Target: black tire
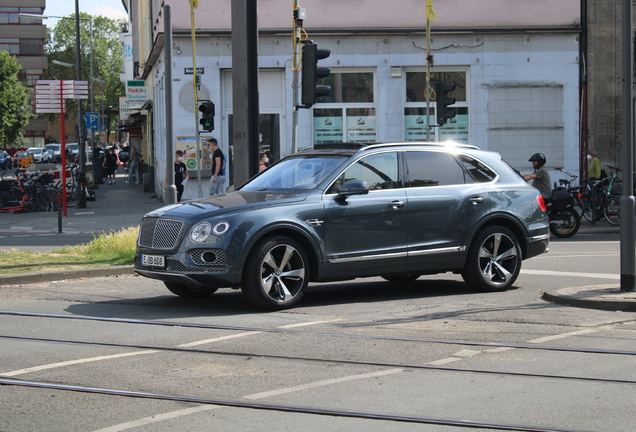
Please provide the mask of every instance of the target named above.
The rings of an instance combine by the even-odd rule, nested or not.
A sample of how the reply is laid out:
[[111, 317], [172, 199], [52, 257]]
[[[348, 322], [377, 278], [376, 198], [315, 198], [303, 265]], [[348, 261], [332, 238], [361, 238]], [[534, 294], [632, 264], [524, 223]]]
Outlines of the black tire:
[[384, 279], [390, 282], [399, 283], [409, 283], [413, 282], [419, 278], [421, 276], [418, 274], [404, 274], [402, 275], [388, 275], [380, 276]]
[[280, 310], [292, 307], [300, 301], [303, 296], [307, 286], [309, 273], [307, 256], [302, 246], [291, 238], [284, 236], [276, 236], [263, 239], [256, 244], [248, 256], [244, 269], [241, 289], [246, 299], [254, 306], [271, 310]]
[[605, 204], [603, 208], [603, 214], [608, 223], [614, 226], [620, 226], [620, 203], [621, 197], [616, 195], [612, 195], [606, 199]]
[[193, 287], [183, 284], [172, 282], [163, 282], [169, 291], [178, 296], [186, 298], [201, 298], [208, 297], [215, 293], [219, 288], [207, 287]]
[[581, 222], [579, 214], [573, 208], [565, 208], [567, 209], [556, 211], [552, 211], [549, 216], [550, 220], [550, 229], [551, 233], [560, 238], [568, 238], [577, 233], [580, 227], [580, 222]]
[[586, 197], [581, 199], [582, 209], [582, 216], [589, 222], [593, 224], [596, 222], [596, 213], [595, 209], [596, 205], [596, 200], [590, 198], [590, 197]]
[[465, 282], [471, 286], [483, 291], [503, 291], [511, 287], [519, 275], [522, 258], [519, 242], [514, 234], [505, 227], [491, 226], [478, 233], [470, 246], [464, 268], [461, 274]]

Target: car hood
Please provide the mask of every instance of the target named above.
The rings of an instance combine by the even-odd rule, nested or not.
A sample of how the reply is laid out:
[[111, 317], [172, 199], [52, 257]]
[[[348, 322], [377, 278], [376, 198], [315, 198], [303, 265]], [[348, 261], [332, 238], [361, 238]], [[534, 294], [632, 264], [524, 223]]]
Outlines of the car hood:
[[307, 193], [287, 192], [239, 191], [217, 196], [208, 197], [193, 201], [183, 202], [162, 207], [147, 214], [146, 217], [193, 216], [198, 219], [203, 219], [211, 216], [214, 214], [221, 214], [229, 212], [245, 211], [273, 205], [284, 205], [290, 203], [302, 201], [306, 199]]

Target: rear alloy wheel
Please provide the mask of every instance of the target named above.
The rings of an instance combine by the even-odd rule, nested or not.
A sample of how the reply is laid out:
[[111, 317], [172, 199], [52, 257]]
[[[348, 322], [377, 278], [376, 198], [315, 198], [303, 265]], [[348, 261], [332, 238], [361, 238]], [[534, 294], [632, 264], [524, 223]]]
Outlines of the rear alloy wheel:
[[606, 204], [603, 209], [604, 216], [608, 223], [614, 226], [620, 226], [620, 203], [621, 197], [616, 195], [611, 195], [607, 200]]
[[508, 289], [516, 280], [520, 272], [522, 256], [519, 242], [513, 233], [505, 227], [494, 226], [484, 230], [477, 235], [470, 247], [462, 274], [464, 281], [473, 287], [485, 291], [502, 291]]
[[308, 258], [302, 246], [291, 238], [284, 236], [278, 236], [263, 239], [255, 245], [246, 261], [241, 288], [244, 295], [249, 302], [255, 306], [272, 310], [281, 310], [291, 307], [300, 301], [308, 284]]
[[193, 287], [183, 284], [172, 282], [163, 282], [169, 291], [178, 296], [186, 298], [201, 298], [208, 297], [215, 293], [218, 288], [208, 287]]
[[388, 275], [380, 276], [384, 279], [390, 282], [399, 283], [409, 283], [413, 282], [419, 278], [421, 276], [418, 274], [404, 274], [402, 275]]

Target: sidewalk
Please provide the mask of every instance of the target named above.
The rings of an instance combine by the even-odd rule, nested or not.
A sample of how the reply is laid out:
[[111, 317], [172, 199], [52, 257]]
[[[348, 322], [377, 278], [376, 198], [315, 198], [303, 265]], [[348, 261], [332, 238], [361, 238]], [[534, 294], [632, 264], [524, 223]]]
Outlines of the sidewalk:
[[[161, 198], [154, 193], [143, 192], [143, 184], [125, 184], [127, 175], [120, 169], [114, 185], [102, 184], [95, 189], [96, 201], [87, 201], [85, 209], [68, 208], [66, 217], [62, 217], [62, 228], [64, 232], [90, 232], [96, 235], [103, 233], [139, 225], [142, 218], [145, 214], [163, 206]], [[551, 292], [545, 292], [542, 298], [546, 301], [570, 306], [606, 310], [615, 310], [636, 312], [636, 293], [620, 292], [620, 282], [614, 284], [564, 288]], [[106, 269], [87, 269], [41, 273], [31, 273], [9, 276], [0, 276], [0, 286], [43, 282], [66, 279], [113, 276], [133, 273], [131, 266], [119, 266]], [[0, 213], [0, 232], [23, 227], [32, 231], [47, 232], [58, 232], [58, 214], [53, 212], [14, 213]], [[620, 227], [612, 226], [602, 220], [593, 225], [582, 219], [580, 231], [572, 238], [594, 234], [620, 234]], [[199, 186], [195, 177], [187, 182], [182, 201], [199, 198]], [[203, 196], [207, 196], [210, 178], [202, 178], [201, 191]], [[553, 238], [554, 242], [561, 240]]]

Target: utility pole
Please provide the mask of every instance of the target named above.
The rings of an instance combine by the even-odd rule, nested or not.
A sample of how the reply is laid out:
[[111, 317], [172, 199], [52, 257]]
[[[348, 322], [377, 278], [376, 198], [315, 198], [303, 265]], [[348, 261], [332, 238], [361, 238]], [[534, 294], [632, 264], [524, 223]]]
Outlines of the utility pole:
[[293, 94], [292, 129], [292, 154], [298, 151], [298, 93], [299, 82], [296, 80], [299, 76], [301, 52], [302, 47], [300, 34], [305, 16], [304, 10], [299, 9], [298, 0], [294, 0], [293, 5], [293, 10], [294, 26], [292, 38], [293, 38], [293, 49], [291, 65], [291, 70], [294, 75], [292, 80]]
[[634, 139], [633, 114], [633, 60], [634, 62], [632, 31], [633, 9], [632, 0], [622, 0], [622, 7], [622, 130], [622, 159], [623, 185], [620, 208], [621, 231], [620, 252], [620, 283], [621, 291], [628, 292], [636, 292], [636, 283], [635, 234], [634, 230], [635, 216], [635, 202], [633, 194], [633, 159], [634, 155], [633, 144]]
[[199, 76], [197, 72], [197, 65], [196, 61], [197, 57], [196, 48], [196, 40], [195, 19], [194, 10], [198, 5], [198, 0], [190, 0], [191, 24], [191, 33], [193, 56], [193, 91], [194, 105], [195, 135], [195, 146], [197, 170], [198, 197], [203, 197], [202, 190], [201, 173], [202, 169], [201, 164], [201, 155], [200, 136], [198, 116], [198, 105], [199, 99], [198, 92]]
[[234, 183], [237, 187], [247, 182], [250, 178], [258, 173], [259, 165], [259, 106], [258, 83], [258, 43], [257, 4], [256, 0], [232, 0], [232, 64], [233, 86], [233, 122], [232, 141], [234, 149], [234, 168], [233, 177]]

